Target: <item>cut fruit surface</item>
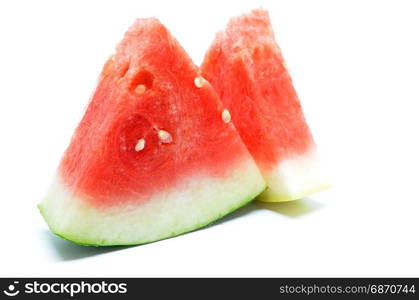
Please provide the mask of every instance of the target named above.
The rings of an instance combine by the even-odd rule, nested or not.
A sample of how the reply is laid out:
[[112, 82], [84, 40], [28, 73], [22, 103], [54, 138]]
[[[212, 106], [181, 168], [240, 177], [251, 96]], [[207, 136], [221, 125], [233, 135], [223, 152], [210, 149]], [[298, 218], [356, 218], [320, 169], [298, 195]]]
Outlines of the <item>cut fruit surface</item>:
[[165, 27], [154, 18], [137, 20], [127, 33], [114, 54], [105, 65], [94, 93], [84, 116], [74, 134], [70, 144], [64, 155], [51, 188], [39, 207], [42, 214], [53, 232], [76, 243], [87, 245], [121, 245], [140, 244], [155, 241], [197, 229], [216, 220], [250, 201], [265, 189], [265, 183], [257, 167], [233, 125], [222, 120], [223, 106], [212, 86], [205, 81], [197, 88], [198, 69]]
[[248, 14], [233, 18], [229, 23], [224, 31], [219, 33], [207, 53], [201, 67], [203, 75], [214, 87], [231, 115], [231, 120], [235, 125], [248, 149], [257, 163], [269, 187], [258, 199], [263, 201], [274, 202], [295, 200], [329, 187], [318, 162], [316, 147], [309, 128], [305, 120], [299, 100], [295, 91], [280, 50], [276, 43], [267, 11], [255, 10]]

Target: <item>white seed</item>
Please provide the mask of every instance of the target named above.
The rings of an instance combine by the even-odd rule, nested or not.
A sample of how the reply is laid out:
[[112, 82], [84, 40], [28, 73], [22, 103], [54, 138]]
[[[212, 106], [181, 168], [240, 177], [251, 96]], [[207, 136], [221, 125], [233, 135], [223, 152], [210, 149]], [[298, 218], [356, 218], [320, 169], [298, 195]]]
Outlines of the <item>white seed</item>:
[[229, 123], [231, 120], [231, 116], [230, 112], [226, 109], [224, 109], [222, 113], [222, 119], [225, 123]]
[[135, 147], [135, 151], [139, 152], [140, 151], [144, 149], [145, 145], [145, 140], [142, 138], [138, 140], [136, 145]]
[[135, 91], [135, 93], [139, 95], [143, 94], [146, 90], [146, 86], [141, 84], [137, 86], [134, 91]]
[[197, 88], [201, 88], [204, 87], [204, 86], [206, 82], [206, 80], [202, 77], [197, 77], [194, 79], [194, 83]]
[[164, 143], [171, 143], [173, 140], [171, 134], [164, 130], [159, 130], [158, 132], [158, 136], [161, 142]]

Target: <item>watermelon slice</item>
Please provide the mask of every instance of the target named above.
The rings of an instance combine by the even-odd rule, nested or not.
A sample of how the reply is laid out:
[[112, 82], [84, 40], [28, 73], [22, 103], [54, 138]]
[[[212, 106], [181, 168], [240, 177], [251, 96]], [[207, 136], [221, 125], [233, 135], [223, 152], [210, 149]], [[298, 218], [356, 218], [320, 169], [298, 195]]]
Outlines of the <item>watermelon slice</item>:
[[249, 14], [234, 18], [229, 23], [225, 31], [218, 34], [206, 55], [201, 67], [203, 76], [212, 84], [220, 96], [244, 142], [257, 163], [270, 188], [257, 199], [262, 201], [273, 202], [295, 200], [324, 189], [328, 186], [321, 171], [318, 161], [316, 147], [309, 129], [304, 118], [301, 106], [279, 48], [275, 41], [269, 18], [268, 13], [262, 10], [254, 10]]
[[125, 245], [146, 243], [174, 236], [197, 229], [214, 221], [249, 202], [267, 187], [257, 167], [231, 122], [226, 122], [222, 116], [227, 112], [210, 84], [200, 77], [197, 68], [178, 43], [157, 19], [138, 19], [118, 46], [116, 53], [106, 63], [99, 79], [98, 86], [61, 162], [51, 188], [39, 208], [51, 230], [59, 236], [82, 245]]

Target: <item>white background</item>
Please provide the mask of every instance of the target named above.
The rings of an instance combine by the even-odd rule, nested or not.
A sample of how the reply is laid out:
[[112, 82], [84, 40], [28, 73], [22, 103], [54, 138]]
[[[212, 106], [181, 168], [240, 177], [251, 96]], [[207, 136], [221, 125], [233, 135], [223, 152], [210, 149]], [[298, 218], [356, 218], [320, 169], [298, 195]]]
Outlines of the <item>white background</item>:
[[[0, 155], [0, 276], [317, 276], [419, 276], [419, 198], [418, 194], [419, 82], [419, 3], [411, 1], [137, 1], [2, 1], [0, 5]], [[35, 207], [46, 191], [52, 176], [89, 99], [102, 66], [127, 28], [136, 17], [157, 16], [173, 33], [196, 62], [200, 63], [217, 30], [221, 30], [229, 18], [257, 7], [269, 9], [278, 41], [289, 66], [307, 118], [326, 164], [330, 167], [334, 188], [298, 202], [270, 205], [253, 203], [211, 227], [175, 238], [137, 247], [100, 249], [74, 245], [52, 235]]]

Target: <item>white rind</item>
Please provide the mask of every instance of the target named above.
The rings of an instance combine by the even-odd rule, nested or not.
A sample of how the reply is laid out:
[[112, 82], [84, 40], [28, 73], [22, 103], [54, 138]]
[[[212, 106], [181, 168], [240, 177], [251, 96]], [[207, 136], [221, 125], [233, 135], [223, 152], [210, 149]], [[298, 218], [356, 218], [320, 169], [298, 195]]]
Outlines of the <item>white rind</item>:
[[326, 176], [326, 173], [321, 165], [316, 149], [312, 148], [304, 154], [285, 159], [278, 163], [276, 167], [271, 172], [263, 172], [263, 175], [269, 187], [265, 192], [258, 197], [258, 201], [269, 202], [280, 202], [297, 200], [328, 188], [330, 186], [329, 181]]
[[207, 175], [198, 175], [178, 184], [172, 189], [163, 191], [145, 203], [138, 206], [128, 207], [124, 206], [98, 209], [89, 205], [84, 201], [73, 196], [57, 175], [44, 201], [39, 206], [42, 214], [53, 232], [67, 239], [80, 244], [89, 245], [123, 245], [147, 243], [174, 236], [197, 229], [214, 221], [249, 202], [264, 190], [266, 186], [258, 169], [253, 161], [249, 159], [233, 170], [229, 176], [222, 178], [211, 177]]

